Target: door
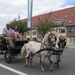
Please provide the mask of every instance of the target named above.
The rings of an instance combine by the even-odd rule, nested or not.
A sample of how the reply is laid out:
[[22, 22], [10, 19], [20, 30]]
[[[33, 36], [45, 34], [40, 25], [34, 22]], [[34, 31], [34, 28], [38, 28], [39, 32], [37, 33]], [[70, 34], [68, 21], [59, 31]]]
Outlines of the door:
[[74, 43], [74, 37], [70, 37], [70, 43]]

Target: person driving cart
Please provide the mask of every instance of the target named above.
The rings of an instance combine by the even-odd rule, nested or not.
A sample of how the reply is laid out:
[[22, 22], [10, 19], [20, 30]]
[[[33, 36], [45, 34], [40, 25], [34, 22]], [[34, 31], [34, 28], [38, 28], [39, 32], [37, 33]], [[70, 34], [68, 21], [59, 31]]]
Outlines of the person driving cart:
[[5, 38], [6, 42], [7, 43], [8, 43], [7, 47], [9, 48], [11, 48], [9, 47], [14, 48], [14, 44], [12, 40], [13, 36], [12, 38], [12, 29], [10, 28], [10, 24], [8, 22], [6, 25], [6, 28], [3, 29], [3, 37]]

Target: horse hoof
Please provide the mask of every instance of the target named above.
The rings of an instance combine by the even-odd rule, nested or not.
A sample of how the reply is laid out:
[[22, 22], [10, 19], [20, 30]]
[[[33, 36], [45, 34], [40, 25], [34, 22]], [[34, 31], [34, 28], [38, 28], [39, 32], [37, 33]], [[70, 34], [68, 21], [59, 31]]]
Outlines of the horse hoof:
[[33, 68], [36, 66], [32, 65], [30, 66]]
[[54, 64], [57, 65], [57, 63]]
[[50, 71], [53, 71], [53, 68], [50, 68]]
[[27, 66], [25, 65], [24, 65], [25, 67]]
[[43, 72], [46, 70], [42, 69], [42, 73]]
[[57, 69], [59, 69], [59, 65], [57, 65]]
[[27, 65], [28, 64], [23, 65], [26, 67]]

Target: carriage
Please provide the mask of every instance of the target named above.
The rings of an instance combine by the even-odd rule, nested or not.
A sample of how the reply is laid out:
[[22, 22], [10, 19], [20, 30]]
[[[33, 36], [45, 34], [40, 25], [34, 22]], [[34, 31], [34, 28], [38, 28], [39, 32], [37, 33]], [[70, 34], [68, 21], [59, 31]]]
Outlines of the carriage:
[[16, 47], [12, 48], [10, 46], [9, 50], [7, 46], [8, 44], [4, 38], [2, 36], [0, 39], [0, 55], [4, 54], [4, 58], [7, 63], [11, 63], [12, 59], [13, 58], [18, 55], [20, 54], [21, 49], [24, 44], [24, 43], [28, 43], [28, 41], [27, 40], [23, 41], [13, 41], [13, 42], [15, 46]]
[[[40, 47], [42, 45], [42, 43], [40, 43], [40, 46], [37, 45], [38, 44], [38, 42], [33, 42], [33, 43], [32, 42], [30, 48], [31, 49], [31, 46], [34, 46], [36, 48], [34, 50], [35, 53], [31, 53], [31, 55], [30, 55], [31, 57], [34, 56], [36, 53], [39, 53], [45, 50], [49, 53], [49, 51], [51, 51], [52, 50], [53, 51], [53, 54], [52, 55], [56, 55], [58, 57], [56, 58], [57, 60], [55, 64], [57, 65], [57, 68], [59, 68], [60, 56], [62, 54], [64, 47], [66, 44], [64, 44], [65, 43], [65, 39], [60, 40], [60, 42], [58, 44], [59, 45], [59, 48], [56, 49], [56, 48], [48, 48], [50, 45], [52, 45], [53, 42], [52, 41], [50, 41], [53, 38], [55, 39], [56, 42], [56, 39], [54, 34], [51, 34], [49, 33], [49, 34], [47, 34], [47, 37], [46, 40], [49, 39], [47, 42], [49, 41], [49, 45], [46, 46], [44, 43], [43, 46], [45, 46], [45, 48], [41, 49], [40, 48], [38, 49], [38, 47]], [[30, 44], [28, 44], [29, 42], [26, 40], [25, 41], [13, 41], [14, 44], [15, 45], [15, 48], [11, 48], [11, 47], [9, 49], [7, 48], [8, 43], [6, 41], [4, 38], [1, 38], [1, 40], [0, 40], [0, 54], [4, 54], [4, 58], [7, 63], [11, 63], [13, 57], [21, 53], [20, 52], [21, 52], [23, 47], [24, 47], [25, 50], [24, 43], [26, 45], [25, 43], [27, 43], [29, 46]], [[43, 64], [40, 65], [42, 66], [42, 71], [44, 71]], [[35, 52], [36, 49], [38, 49], [39, 50], [40, 49], [40, 51]], [[54, 62], [50, 59], [50, 62]], [[35, 46], [35, 43], [36, 43], [36, 46]], [[28, 56], [26, 58], [29, 58]], [[53, 64], [51, 63], [53, 67]], [[34, 45], [32, 45], [34, 43]], [[53, 37], [50, 37], [53, 36]], [[37, 48], [36, 47], [37, 46]], [[32, 58], [31, 59], [32, 60]], [[27, 63], [26, 64], [27, 65]], [[48, 46], [48, 47], [47, 46]], [[24, 50], [23, 50], [24, 51]], [[23, 52], [24, 53], [24, 52]], [[31, 63], [32, 64], [32, 63]]]

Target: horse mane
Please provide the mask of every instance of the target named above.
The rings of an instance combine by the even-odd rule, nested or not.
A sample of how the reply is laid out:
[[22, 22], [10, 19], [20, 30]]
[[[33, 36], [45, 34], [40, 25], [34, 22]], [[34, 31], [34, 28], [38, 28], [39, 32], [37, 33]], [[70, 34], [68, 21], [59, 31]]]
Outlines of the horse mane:
[[49, 36], [50, 35], [54, 35], [55, 36], [55, 40], [57, 40], [57, 39], [54, 33], [50, 32], [48, 32], [44, 37], [42, 41], [42, 43], [46, 43], [45, 42], [50, 40], [48, 40]]
[[50, 33], [49, 31], [44, 37], [42, 41], [42, 43], [45, 43], [46, 42], [48, 37]]

